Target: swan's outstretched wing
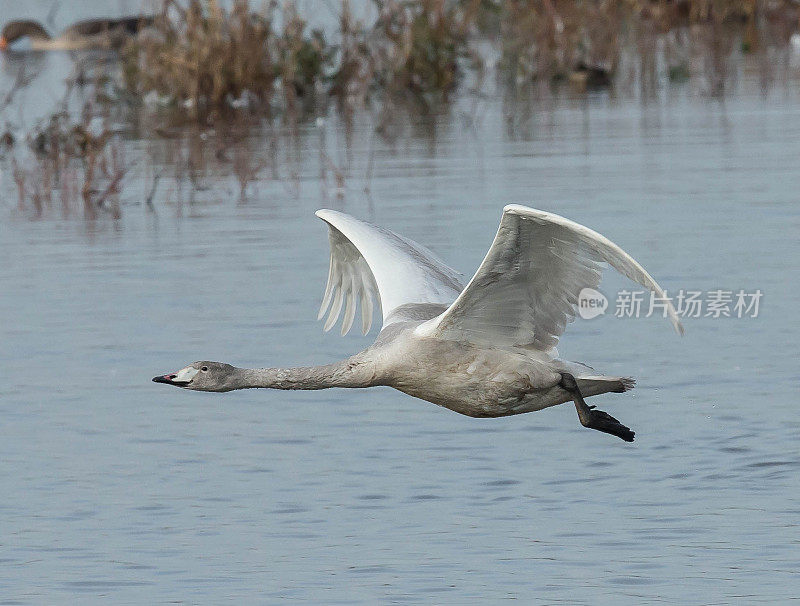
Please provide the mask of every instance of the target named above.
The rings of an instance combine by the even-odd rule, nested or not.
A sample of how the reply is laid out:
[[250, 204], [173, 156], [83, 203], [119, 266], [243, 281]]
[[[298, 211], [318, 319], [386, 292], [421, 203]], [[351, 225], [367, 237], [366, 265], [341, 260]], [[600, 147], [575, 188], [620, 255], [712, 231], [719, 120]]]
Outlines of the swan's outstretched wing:
[[[557, 215], [517, 205], [505, 206], [498, 232], [483, 262], [465, 289], [445, 312], [418, 327], [417, 334], [501, 347], [525, 347], [546, 351], [555, 346], [567, 323], [574, 319], [580, 291], [585, 287], [598, 288], [601, 276], [601, 262], [606, 262], [627, 277], [663, 297], [665, 293], [643, 267], [617, 245], [593, 230]], [[680, 335], [683, 328], [672, 305], [668, 303], [667, 309], [671, 322]]]
[[342, 336], [352, 327], [357, 305], [360, 301], [362, 316], [362, 333], [367, 334], [372, 322], [372, 296], [376, 294], [383, 313], [383, 326], [403, 319], [402, 306], [412, 304], [434, 304], [447, 307], [463, 289], [458, 273], [436, 258], [434, 254], [424, 247], [391, 231], [374, 226], [337, 211], [322, 209], [315, 214], [328, 223], [331, 255], [328, 281], [318, 318], [322, 318], [330, 306], [324, 329], [329, 330], [337, 322], [344, 304], [344, 316], [342, 324]]

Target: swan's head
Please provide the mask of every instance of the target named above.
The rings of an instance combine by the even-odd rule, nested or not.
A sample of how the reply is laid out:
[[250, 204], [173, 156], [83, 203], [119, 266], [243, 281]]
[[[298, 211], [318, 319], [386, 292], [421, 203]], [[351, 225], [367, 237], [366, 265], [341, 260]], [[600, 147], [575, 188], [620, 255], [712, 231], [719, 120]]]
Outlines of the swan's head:
[[235, 367], [224, 363], [208, 361], [200, 361], [192, 364], [175, 372], [157, 376], [152, 379], [154, 382], [172, 385], [186, 389], [216, 392], [224, 392], [233, 389], [232, 382], [235, 372]]

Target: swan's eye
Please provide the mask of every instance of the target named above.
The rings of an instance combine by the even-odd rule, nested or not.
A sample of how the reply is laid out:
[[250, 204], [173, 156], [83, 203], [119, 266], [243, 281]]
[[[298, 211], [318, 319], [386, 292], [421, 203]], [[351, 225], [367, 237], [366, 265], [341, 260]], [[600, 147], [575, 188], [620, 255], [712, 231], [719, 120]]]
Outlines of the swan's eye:
[[201, 366], [201, 371], [206, 372], [208, 371], [208, 367], [207, 366], [203, 366], [202, 368]]

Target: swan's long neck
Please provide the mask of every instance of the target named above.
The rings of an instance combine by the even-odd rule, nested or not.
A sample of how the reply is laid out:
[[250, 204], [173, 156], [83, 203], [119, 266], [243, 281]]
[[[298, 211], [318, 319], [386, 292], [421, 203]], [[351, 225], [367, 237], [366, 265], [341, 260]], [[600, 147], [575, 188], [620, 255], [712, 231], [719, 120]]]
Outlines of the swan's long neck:
[[261, 388], [268, 388], [288, 390], [313, 390], [337, 387], [354, 388], [375, 386], [375, 376], [371, 364], [356, 362], [351, 359], [329, 365], [309, 367], [249, 369], [237, 369], [234, 389]]

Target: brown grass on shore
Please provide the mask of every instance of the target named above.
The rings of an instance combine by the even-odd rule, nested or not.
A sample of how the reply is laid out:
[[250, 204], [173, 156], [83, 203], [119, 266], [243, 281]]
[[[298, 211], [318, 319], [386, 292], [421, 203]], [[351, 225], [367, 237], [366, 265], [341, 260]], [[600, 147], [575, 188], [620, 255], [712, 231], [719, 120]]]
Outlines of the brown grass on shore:
[[124, 78], [128, 90], [139, 96], [155, 94], [167, 105], [176, 105], [195, 118], [212, 119], [234, 107], [248, 107], [268, 116], [275, 107], [294, 115], [302, 104], [324, 92], [348, 101], [363, 100], [373, 91], [419, 95], [447, 95], [457, 84], [461, 76], [460, 60], [477, 60], [468, 43], [482, 0], [422, 0], [418, 2], [380, 1], [378, 21], [370, 28], [354, 21], [347, 0], [341, 3], [339, 44], [329, 44], [320, 30], [309, 31], [307, 24], [290, 1], [279, 12], [273, 2], [260, 11], [252, 9], [248, 0], [235, 0], [228, 10], [216, 0], [165, 0], [153, 31], [139, 37], [124, 50]]
[[166, 102], [180, 105], [192, 116], [202, 118], [237, 107], [245, 107], [268, 114], [276, 92], [281, 92], [285, 107], [294, 108], [298, 99], [312, 94], [317, 84], [323, 77], [331, 52], [320, 31], [308, 32], [306, 23], [289, 3], [282, 12], [283, 28], [279, 33], [273, 25], [276, 8], [273, 2], [262, 11], [252, 10], [248, 0], [235, 0], [229, 10], [215, 0], [190, 0], [183, 4], [170, 0], [165, 0], [161, 14], [156, 21], [155, 30], [140, 37], [125, 49], [125, 79], [128, 89], [142, 95], [152, 92], [164, 98]]
[[[776, 21], [796, 32], [800, 8], [788, 0], [374, 0], [378, 19], [370, 26], [354, 20], [348, 0], [341, 0], [338, 35], [331, 45], [319, 31], [311, 31], [290, 0], [279, 10], [275, 2], [255, 11], [248, 0], [236, 0], [226, 9], [216, 0], [165, 0], [154, 32], [141, 37], [125, 51], [125, 72], [128, 88], [139, 95], [154, 94], [191, 117], [207, 121], [236, 107], [254, 109], [258, 115], [271, 115], [277, 108], [292, 119], [329, 95], [338, 98], [340, 107], [348, 110], [377, 94], [384, 99], [402, 97], [428, 102], [446, 99], [470, 68], [482, 67], [484, 58], [477, 50], [479, 40], [491, 40], [501, 53], [498, 66], [507, 83], [514, 85], [527, 81], [559, 82], [566, 79], [582, 87], [611, 85], [625, 49], [644, 49], [643, 69], [647, 68], [649, 42], [676, 29], [696, 28], [709, 34], [682, 38], [713, 54], [706, 63], [714, 81], [724, 72], [724, 52], [733, 39], [723, 26], [735, 24], [745, 29], [744, 51], [756, 49]], [[683, 62], [669, 67], [678, 79], [690, 68]]]
[[207, 3], [191, 0], [186, 7], [174, 2], [166, 0], [155, 25], [155, 31], [142, 36], [125, 49], [125, 79], [129, 89], [140, 94], [153, 92], [166, 97], [170, 101], [186, 104], [192, 113], [198, 113], [209, 107], [223, 106], [228, 98], [239, 99], [245, 91], [261, 101], [266, 101], [271, 97], [273, 84], [276, 74], [270, 49], [272, 30], [269, 15], [259, 15], [250, 11], [246, 1], [236, 1], [230, 11], [223, 9], [213, 0]]

